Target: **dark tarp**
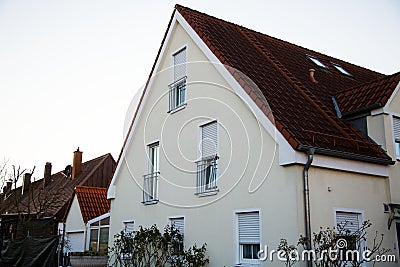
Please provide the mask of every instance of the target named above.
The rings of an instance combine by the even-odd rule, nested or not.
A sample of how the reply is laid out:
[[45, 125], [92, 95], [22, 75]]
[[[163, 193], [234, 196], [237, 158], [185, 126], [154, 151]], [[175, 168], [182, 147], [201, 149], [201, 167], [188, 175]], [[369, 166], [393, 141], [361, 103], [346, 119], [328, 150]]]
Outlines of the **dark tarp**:
[[56, 253], [59, 242], [59, 237], [57, 236], [55, 237], [48, 237], [44, 238], [36, 237], [28, 237], [21, 239], [17, 239], [5, 241], [1, 250], [0, 259], [0, 267], [43, 267], [51, 267], [55, 266], [56, 261], [57, 257]]

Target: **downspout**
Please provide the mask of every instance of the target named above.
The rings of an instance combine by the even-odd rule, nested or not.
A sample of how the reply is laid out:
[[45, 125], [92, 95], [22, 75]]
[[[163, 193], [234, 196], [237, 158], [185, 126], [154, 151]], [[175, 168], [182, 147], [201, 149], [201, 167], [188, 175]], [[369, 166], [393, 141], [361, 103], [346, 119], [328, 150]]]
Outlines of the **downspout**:
[[[304, 201], [305, 223], [305, 236], [307, 240], [306, 247], [307, 250], [311, 250], [311, 231], [310, 214], [310, 210], [309, 189], [309, 183], [308, 172], [311, 165], [313, 161], [313, 158], [315, 150], [311, 147], [307, 152], [308, 159], [304, 167], [303, 173]], [[312, 262], [311, 260], [307, 260], [307, 267], [312, 267]]]

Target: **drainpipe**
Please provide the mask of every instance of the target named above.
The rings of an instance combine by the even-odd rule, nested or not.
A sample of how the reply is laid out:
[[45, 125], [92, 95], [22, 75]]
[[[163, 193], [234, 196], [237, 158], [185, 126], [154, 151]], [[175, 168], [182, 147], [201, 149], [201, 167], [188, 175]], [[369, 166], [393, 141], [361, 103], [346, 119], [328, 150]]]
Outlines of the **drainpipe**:
[[[308, 172], [311, 165], [313, 161], [313, 157], [315, 150], [311, 147], [307, 152], [308, 159], [304, 167], [303, 173], [304, 201], [305, 223], [305, 235], [307, 239], [307, 241], [306, 246], [307, 250], [311, 250], [311, 233], [310, 212], [310, 208], [309, 193]], [[312, 267], [312, 261], [308, 260], [307, 263], [307, 267]]]

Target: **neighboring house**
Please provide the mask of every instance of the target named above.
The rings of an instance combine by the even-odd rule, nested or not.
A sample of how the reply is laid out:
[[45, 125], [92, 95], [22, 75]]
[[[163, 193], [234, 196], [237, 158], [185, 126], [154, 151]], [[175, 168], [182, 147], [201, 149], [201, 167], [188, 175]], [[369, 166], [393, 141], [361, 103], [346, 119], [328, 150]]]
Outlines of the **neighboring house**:
[[[111, 202], [110, 241], [129, 222], [131, 228], [156, 224], [161, 228], [168, 224], [178, 225], [184, 236], [184, 246], [206, 243], [211, 266], [218, 266], [283, 265], [278, 260], [262, 263], [257, 258], [257, 252], [266, 245], [274, 250], [282, 237], [295, 244], [300, 235], [309, 236], [323, 227], [352, 222], [352, 230], [368, 219], [374, 223], [367, 236], [371, 241], [376, 230], [385, 235], [383, 246], [397, 252], [396, 229], [387, 227], [390, 214], [385, 207], [398, 203], [399, 163], [392, 160], [399, 143], [399, 75], [387, 76], [257, 32], [235, 24], [177, 5], [172, 16], [124, 144], [108, 193]], [[367, 103], [365, 91], [371, 91], [374, 103]], [[345, 96], [347, 89], [352, 98]], [[363, 108], [371, 104], [375, 108]], [[356, 106], [363, 100], [361, 107]]]
[[83, 163], [82, 162], [82, 152], [78, 150], [74, 152], [73, 161], [73, 166], [69, 165], [62, 171], [52, 174], [52, 167], [51, 163], [46, 163], [44, 174], [44, 178], [32, 182], [30, 174], [25, 174], [22, 186], [11, 190], [11, 184], [3, 189], [0, 200], [1, 236], [6, 239], [16, 237], [20, 237], [28, 234], [31, 236], [45, 236], [58, 235], [70, 207], [74, 194], [74, 188], [77, 186], [93, 186], [106, 188], [110, 181], [116, 164], [111, 154], [107, 154]]
[[66, 226], [65, 228], [66, 238], [68, 240], [69, 246], [68, 250], [71, 252], [95, 251], [104, 252], [108, 247], [109, 225], [109, 218], [110, 202], [107, 198], [107, 188], [90, 187], [82, 186], [77, 186], [75, 189], [75, 194], [65, 222]]

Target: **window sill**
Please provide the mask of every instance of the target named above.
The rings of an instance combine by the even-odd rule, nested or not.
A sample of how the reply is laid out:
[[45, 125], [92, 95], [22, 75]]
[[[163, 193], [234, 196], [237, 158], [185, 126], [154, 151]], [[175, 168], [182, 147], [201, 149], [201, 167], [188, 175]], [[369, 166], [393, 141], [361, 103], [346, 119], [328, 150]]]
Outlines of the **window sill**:
[[142, 204], [147, 205], [153, 205], [158, 203], [160, 201], [158, 200], [151, 200], [147, 201], [142, 201]]
[[167, 112], [167, 113], [172, 114], [177, 112], [183, 109], [187, 106], [187, 103], [183, 103], [185, 104], [182, 104], [179, 106]]
[[199, 193], [195, 193], [195, 195], [197, 195], [199, 197], [203, 197], [212, 196], [218, 194], [219, 190], [220, 189], [215, 189], [211, 190]]

